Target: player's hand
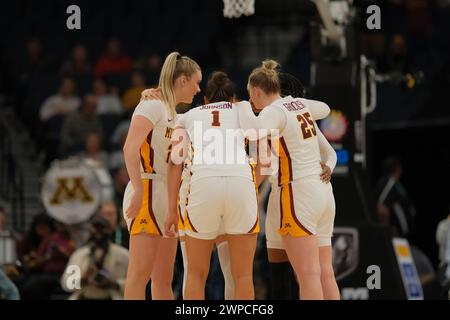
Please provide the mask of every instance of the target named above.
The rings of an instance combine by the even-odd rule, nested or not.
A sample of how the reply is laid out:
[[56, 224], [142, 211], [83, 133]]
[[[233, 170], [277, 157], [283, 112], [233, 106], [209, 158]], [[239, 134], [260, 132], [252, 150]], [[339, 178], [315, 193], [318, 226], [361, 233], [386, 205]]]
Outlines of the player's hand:
[[172, 238], [177, 236], [178, 232], [178, 220], [179, 218], [176, 212], [169, 212], [166, 218], [164, 226], [165, 230], [165, 235]]
[[159, 88], [155, 88], [145, 89], [141, 94], [141, 101], [146, 100], [160, 100], [162, 96], [161, 92], [161, 88], [157, 87]]
[[137, 189], [139, 190], [134, 190], [132, 198], [130, 204], [126, 212], [126, 216], [130, 219], [132, 219], [136, 218], [141, 208], [142, 204], [143, 190], [141, 189]]
[[329, 183], [331, 179], [331, 174], [332, 174], [331, 170], [325, 163], [321, 161], [320, 163], [322, 168], [322, 172], [320, 176], [321, 180], [325, 183]]

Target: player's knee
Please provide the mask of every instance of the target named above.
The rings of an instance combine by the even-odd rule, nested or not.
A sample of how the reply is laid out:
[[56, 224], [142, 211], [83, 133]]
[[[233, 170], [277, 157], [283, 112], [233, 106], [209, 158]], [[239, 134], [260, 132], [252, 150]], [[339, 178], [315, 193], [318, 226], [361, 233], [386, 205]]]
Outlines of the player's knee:
[[235, 277], [234, 278], [233, 276], [235, 285], [245, 285], [249, 284], [253, 282], [253, 278], [252, 274], [241, 274]]
[[171, 287], [172, 283], [172, 278], [160, 276], [154, 276], [156, 277], [152, 277], [152, 284], [153, 286], [162, 287]]
[[132, 282], [137, 282], [148, 283], [151, 277], [151, 271], [147, 270], [143, 268], [139, 268], [135, 267], [136, 268], [130, 268], [128, 272], [127, 279], [128, 280]]
[[202, 268], [194, 268], [190, 267], [188, 270], [188, 278], [190, 277], [202, 283], [206, 283], [207, 278], [208, 276], [209, 270], [206, 270]]
[[299, 281], [301, 281], [305, 279], [313, 277], [317, 277], [320, 278], [321, 274], [321, 269], [320, 264], [316, 263], [305, 263], [300, 266], [298, 270], [298, 274], [297, 275], [299, 279]]
[[144, 263], [141, 262], [143, 261], [136, 261], [136, 263], [133, 263], [129, 264], [127, 278], [130, 278], [149, 282], [148, 281], [150, 278], [152, 273], [153, 267], [153, 265], [149, 265]]
[[335, 277], [333, 268], [331, 267], [333, 266], [321, 266], [321, 275], [320, 273], [321, 281], [323, 282], [334, 281]]
[[171, 285], [173, 278], [173, 270], [169, 268], [165, 269], [167, 270], [160, 270], [154, 269], [154, 270], [151, 276], [152, 280], [152, 283], [156, 283], [158, 285]]
[[252, 280], [253, 270], [252, 272], [251, 268], [232, 268], [231, 273], [232, 277], [235, 282], [240, 281], [250, 281]]

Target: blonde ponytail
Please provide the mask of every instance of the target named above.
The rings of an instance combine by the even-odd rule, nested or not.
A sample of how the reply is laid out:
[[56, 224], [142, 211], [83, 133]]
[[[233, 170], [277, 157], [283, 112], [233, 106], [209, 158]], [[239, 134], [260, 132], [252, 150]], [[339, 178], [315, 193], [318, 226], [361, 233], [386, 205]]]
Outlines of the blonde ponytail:
[[264, 60], [261, 66], [253, 70], [249, 77], [249, 82], [251, 86], [259, 87], [267, 94], [273, 94], [280, 93], [280, 82], [278, 72], [279, 62], [272, 60]]
[[166, 58], [163, 64], [159, 80], [159, 86], [162, 92], [162, 100], [166, 103], [169, 108], [169, 111], [172, 117], [175, 117], [176, 113], [176, 107], [178, 103], [175, 95], [174, 88], [175, 80], [182, 75], [189, 77], [198, 70], [201, 70], [199, 66], [195, 61], [190, 58], [186, 56], [181, 56], [179, 52], [171, 52]]

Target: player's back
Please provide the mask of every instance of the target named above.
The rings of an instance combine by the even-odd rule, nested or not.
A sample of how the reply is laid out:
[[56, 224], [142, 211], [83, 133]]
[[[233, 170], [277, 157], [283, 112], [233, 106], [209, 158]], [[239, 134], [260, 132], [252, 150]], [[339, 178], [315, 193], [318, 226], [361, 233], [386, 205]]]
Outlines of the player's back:
[[192, 180], [209, 176], [243, 176], [252, 179], [251, 168], [245, 150], [245, 138], [239, 122], [238, 111], [232, 103], [228, 102], [218, 102], [201, 106], [194, 108], [179, 118], [178, 123], [187, 130], [189, 136], [192, 143], [193, 154], [193, 158], [191, 170], [193, 175]]
[[315, 122], [312, 118], [307, 103], [308, 99], [295, 98], [288, 96], [275, 102], [266, 108], [277, 108], [282, 111], [285, 115], [286, 120], [284, 128], [280, 131], [279, 146], [278, 144], [279, 156], [278, 185], [281, 185], [297, 179], [316, 174], [319, 176], [321, 172], [320, 159], [320, 151], [316, 131], [316, 126]]

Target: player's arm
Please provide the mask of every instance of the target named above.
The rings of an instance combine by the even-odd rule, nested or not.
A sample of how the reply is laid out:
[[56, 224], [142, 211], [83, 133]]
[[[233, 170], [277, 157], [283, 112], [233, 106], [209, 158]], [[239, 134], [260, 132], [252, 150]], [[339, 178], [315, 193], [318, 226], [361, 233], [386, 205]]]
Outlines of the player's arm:
[[140, 172], [140, 148], [142, 143], [154, 126], [152, 122], [147, 118], [141, 115], [135, 115], [132, 119], [126, 140], [123, 149], [125, 162], [128, 174], [130, 178], [133, 187], [134, 193], [130, 206], [126, 213], [129, 218], [135, 218], [140, 210], [142, 201], [143, 189]]
[[274, 108], [269, 107], [262, 110], [258, 116], [254, 114], [252, 109], [250, 103], [246, 101], [242, 101], [237, 103], [239, 116], [240, 127], [244, 130], [244, 134], [249, 138], [249, 140], [261, 139], [265, 137], [270, 134], [272, 130], [280, 130], [284, 125], [286, 120], [283, 112]]
[[261, 185], [266, 178], [272, 174], [271, 163], [271, 149], [267, 139], [262, 139], [258, 141], [258, 145], [257, 160], [255, 170], [255, 175], [257, 187]]
[[316, 127], [316, 131], [319, 144], [320, 153], [321, 157], [321, 165], [323, 170], [321, 176], [322, 181], [327, 182], [331, 181], [331, 175], [336, 165], [337, 161], [337, 156], [335, 151], [317, 126]]
[[302, 100], [305, 100], [307, 105], [310, 110], [311, 115], [314, 120], [320, 120], [325, 118], [329, 115], [330, 111], [330, 110], [329, 106], [325, 103], [321, 101], [306, 99], [302, 98]]
[[186, 159], [188, 151], [190, 140], [186, 130], [182, 127], [176, 127], [172, 136], [172, 148], [168, 163], [167, 172], [168, 212], [165, 223], [165, 235], [171, 237], [176, 237], [178, 225], [178, 216], [177, 211], [179, 195], [179, 188], [180, 186], [184, 160]]

